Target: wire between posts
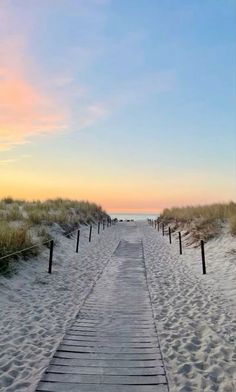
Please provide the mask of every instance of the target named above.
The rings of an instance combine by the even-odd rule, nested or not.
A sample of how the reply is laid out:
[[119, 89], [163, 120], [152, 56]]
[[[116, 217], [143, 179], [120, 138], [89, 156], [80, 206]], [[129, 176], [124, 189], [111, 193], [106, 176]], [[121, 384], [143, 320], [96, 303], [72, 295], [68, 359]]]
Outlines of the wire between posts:
[[23, 253], [28, 250], [39, 247], [46, 244], [50, 242], [52, 240], [49, 240], [38, 244], [36, 244], [30, 247], [26, 248], [20, 250], [6, 255], [2, 257], [0, 257], [0, 260], [6, 259], [16, 255], [19, 254]]

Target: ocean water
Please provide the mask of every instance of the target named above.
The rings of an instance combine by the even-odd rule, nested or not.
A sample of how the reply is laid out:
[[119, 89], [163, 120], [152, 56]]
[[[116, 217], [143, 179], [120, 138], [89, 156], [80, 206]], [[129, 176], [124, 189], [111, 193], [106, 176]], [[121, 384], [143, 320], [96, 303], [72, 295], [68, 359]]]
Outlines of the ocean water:
[[119, 220], [131, 220], [133, 219], [135, 221], [139, 220], [156, 219], [159, 215], [157, 212], [156, 214], [150, 213], [151, 214], [145, 213], [110, 213], [111, 218], [113, 219], [117, 218]]

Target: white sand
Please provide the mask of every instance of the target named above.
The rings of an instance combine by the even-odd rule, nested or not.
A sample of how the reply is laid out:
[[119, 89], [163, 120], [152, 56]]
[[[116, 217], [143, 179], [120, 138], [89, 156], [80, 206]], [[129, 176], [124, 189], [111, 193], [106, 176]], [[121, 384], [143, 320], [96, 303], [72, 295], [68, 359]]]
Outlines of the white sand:
[[178, 256], [179, 251], [177, 238], [171, 246], [167, 238], [150, 227], [143, 225], [141, 229], [144, 237], [144, 245], [148, 279], [150, 286], [150, 291], [158, 330], [169, 379], [171, 391], [193, 392], [209, 391], [236, 392], [236, 318], [235, 312], [236, 290], [236, 261], [235, 253], [228, 252], [232, 249], [236, 249], [236, 239], [225, 232], [223, 236], [209, 242], [205, 248], [207, 271], [207, 275], [202, 275], [201, 264], [201, 253], [199, 248], [186, 250], [185, 244], [183, 248], [183, 256]]
[[[207, 275], [203, 276], [201, 272], [201, 256], [199, 248], [186, 250], [185, 245], [183, 257], [178, 255], [178, 244], [176, 240], [169, 246], [168, 239], [144, 223], [139, 223], [135, 236], [143, 238], [148, 280], [158, 332], [170, 383], [170, 391], [194, 392], [217, 391], [236, 392], [236, 343], [235, 289], [236, 262], [234, 253], [227, 253], [232, 249], [236, 249], [236, 240], [227, 234], [207, 244], [206, 249]], [[120, 238], [128, 238], [130, 223], [121, 223], [92, 238], [92, 244], [88, 243], [88, 228], [83, 229], [79, 254], [75, 254], [75, 240], [67, 239], [58, 234], [58, 245], [55, 251], [53, 274], [47, 275], [48, 249], [38, 259], [20, 263], [19, 273], [10, 279], [0, 277], [0, 391], [9, 392], [32, 392], [64, 334], [94, 283], [108, 261]]]
[[100, 237], [94, 228], [92, 242], [88, 244], [88, 228], [82, 227], [79, 254], [75, 253], [76, 240], [63, 237], [56, 233], [58, 245], [55, 249], [52, 275], [47, 274], [49, 250], [45, 250], [43, 254], [36, 259], [26, 262], [20, 262], [18, 274], [10, 278], [0, 277], [0, 391], [9, 392], [26, 392], [34, 391], [41, 374], [45, 368], [63, 336], [67, 327], [78, 311], [83, 301], [111, 256], [119, 241], [119, 231], [115, 226], [101, 230]]

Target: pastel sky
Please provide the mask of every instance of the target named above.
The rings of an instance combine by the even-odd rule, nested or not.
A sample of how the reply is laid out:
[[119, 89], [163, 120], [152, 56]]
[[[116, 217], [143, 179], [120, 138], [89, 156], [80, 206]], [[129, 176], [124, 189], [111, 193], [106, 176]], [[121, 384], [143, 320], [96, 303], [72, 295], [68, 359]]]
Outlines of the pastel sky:
[[235, 75], [236, 53], [236, 25], [235, 18], [236, 4], [234, 0], [33, 0], [0, 0], [0, 198], [9, 195], [17, 198], [38, 199], [52, 198], [57, 196], [95, 201], [111, 212], [158, 212], [167, 206], [229, 201], [236, 199], [236, 79]]

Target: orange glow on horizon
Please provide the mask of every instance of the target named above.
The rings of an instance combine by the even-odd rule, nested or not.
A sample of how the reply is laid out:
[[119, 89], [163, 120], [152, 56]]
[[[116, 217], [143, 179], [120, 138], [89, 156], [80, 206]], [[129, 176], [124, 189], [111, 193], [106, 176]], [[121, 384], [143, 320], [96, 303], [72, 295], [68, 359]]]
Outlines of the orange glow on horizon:
[[0, 199], [9, 196], [17, 199], [34, 200], [44, 200], [56, 197], [80, 200], [86, 200], [101, 205], [104, 209], [110, 213], [132, 213], [157, 214], [161, 212], [165, 208], [176, 206], [181, 206], [201, 204], [210, 204], [216, 202], [229, 202], [228, 197], [214, 198], [214, 192], [209, 192], [202, 197], [194, 191], [187, 195], [183, 194], [167, 196], [163, 193], [161, 194], [157, 190], [153, 190], [152, 197], [148, 194], [140, 194], [138, 198], [132, 193], [121, 192], [117, 195], [115, 191], [105, 194], [99, 190], [95, 191], [87, 188], [75, 189], [65, 186], [63, 191], [63, 185], [58, 186], [56, 180], [53, 184], [49, 179], [45, 178], [44, 185], [36, 178], [28, 178], [24, 183], [23, 188], [21, 178], [16, 177], [14, 181], [6, 176], [5, 180], [3, 179], [0, 191]]

